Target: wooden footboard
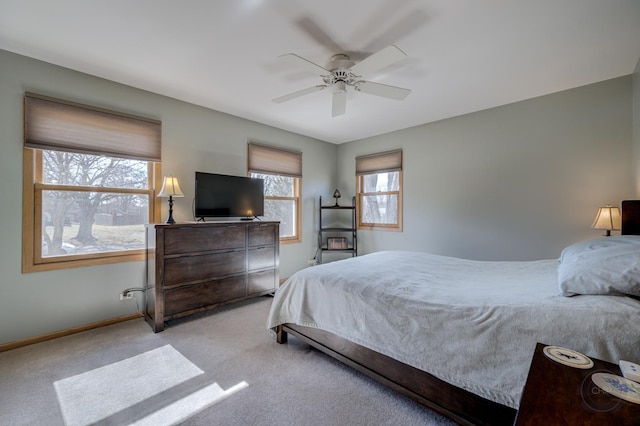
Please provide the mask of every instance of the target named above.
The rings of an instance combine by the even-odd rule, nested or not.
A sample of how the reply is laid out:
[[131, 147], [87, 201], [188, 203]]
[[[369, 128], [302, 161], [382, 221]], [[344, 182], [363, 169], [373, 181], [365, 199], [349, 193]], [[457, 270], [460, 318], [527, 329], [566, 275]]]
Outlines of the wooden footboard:
[[516, 415], [516, 410], [485, 399], [460, 388], [451, 385], [430, 374], [322, 330], [290, 324], [285, 324], [278, 327], [277, 342], [286, 344], [288, 332], [315, 348], [393, 389], [411, 398], [425, 406], [463, 425], [512, 425]]

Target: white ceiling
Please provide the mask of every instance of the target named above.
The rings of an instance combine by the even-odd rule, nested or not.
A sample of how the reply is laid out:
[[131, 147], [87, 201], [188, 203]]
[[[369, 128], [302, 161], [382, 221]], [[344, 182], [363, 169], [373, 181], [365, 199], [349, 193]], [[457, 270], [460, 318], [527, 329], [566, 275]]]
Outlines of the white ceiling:
[[[640, 55], [640, 0], [103, 0], [0, 0], [0, 48], [136, 87], [334, 143], [342, 143], [613, 78], [632, 73]], [[347, 53], [357, 61], [393, 43], [409, 56], [367, 79], [413, 90], [403, 102], [350, 91], [345, 115], [331, 118], [331, 90], [320, 91], [282, 104], [271, 103], [272, 98], [322, 83], [320, 78], [278, 59], [279, 54], [294, 53], [325, 67], [332, 54]]]

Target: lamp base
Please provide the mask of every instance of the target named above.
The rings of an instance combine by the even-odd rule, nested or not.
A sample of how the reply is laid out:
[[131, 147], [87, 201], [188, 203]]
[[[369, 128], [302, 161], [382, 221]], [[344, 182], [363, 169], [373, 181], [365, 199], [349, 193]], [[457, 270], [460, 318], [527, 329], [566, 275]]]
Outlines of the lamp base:
[[165, 222], [163, 223], [168, 224], [174, 224], [176, 223], [173, 217], [173, 200], [171, 195], [169, 198], [169, 214]]

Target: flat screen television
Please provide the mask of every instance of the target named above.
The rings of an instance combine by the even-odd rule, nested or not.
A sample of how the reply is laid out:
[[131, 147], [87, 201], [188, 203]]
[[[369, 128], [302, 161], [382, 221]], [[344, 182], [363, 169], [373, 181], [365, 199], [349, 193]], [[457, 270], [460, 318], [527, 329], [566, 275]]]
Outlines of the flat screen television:
[[199, 219], [203, 219], [207, 217], [238, 217], [248, 219], [264, 215], [264, 183], [262, 179], [200, 172], [195, 172], [195, 201], [194, 216]]

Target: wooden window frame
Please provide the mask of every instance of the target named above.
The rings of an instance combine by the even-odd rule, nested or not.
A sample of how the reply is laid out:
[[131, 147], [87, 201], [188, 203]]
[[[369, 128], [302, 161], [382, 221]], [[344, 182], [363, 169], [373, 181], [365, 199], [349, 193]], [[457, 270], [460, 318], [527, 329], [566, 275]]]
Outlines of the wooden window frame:
[[[77, 192], [106, 192], [118, 194], [134, 193], [148, 196], [148, 223], [160, 221], [160, 201], [155, 195], [155, 189], [160, 187], [161, 175], [161, 121], [27, 92], [24, 98], [23, 198], [22, 272], [26, 273], [138, 260], [145, 260], [145, 249], [112, 251], [87, 254], [75, 254], [42, 257], [43, 222], [42, 195], [46, 190]], [[147, 187], [142, 189], [50, 184], [43, 182], [43, 150], [59, 151], [139, 160], [147, 163]]]
[[[293, 178], [294, 189], [293, 187], [294, 196], [290, 197], [282, 196], [272, 196], [264, 195], [264, 200], [287, 201], [293, 201], [295, 204], [296, 223], [294, 233], [295, 231], [295, 236], [289, 236], [279, 237], [280, 243], [285, 244], [298, 243], [302, 241], [301, 232], [301, 182], [301, 178], [295, 177], [290, 177]], [[252, 171], [247, 174], [250, 178], [252, 175]]]
[[[399, 174], [399, 180], [398, 178], [399, 187], [398, 191], [364, 192], [364, 176], [376, 173], [369, 173], [356, 176], [356, 189], [357, 195], [356, 200], [357, 214], [357, 228], [360, 230], [376, 230], [402, 232], [403, 228], [403, 212], [402, 208], [403, 204], [402, 196], [403, 182], [403, 175], [402, 170], [396, 170]], [[362, 199], [366, 196], [375, 196], [378, 195], [396, 195], [398, 204], [397, 209], [397, 215], [398, 219], [397, 223], [393, 224], [366, 223], [362, 221]], [[384, 170], [379, 173], [386, 173]]]
[[[381, 152], [359, 156], [355, 158], [356, 166], [356, 189], [357, 225], [357, 229], [366, 230], [380, 230], [401, 232], [403, 214], [402, 207], [403, 203], [402, 198], [403, 179], [402, 171], [403, 153], [402, 149], [396, 149], [391, 151]], [[363, 211], [362, 207], [363, 203], [363, 198], [367, 196], [379, 196], [382, 195], [397, 195], [397, 223], [393, 224], [371, 223], [365, 223], [362, 219]], [[376, 175], [390, 172], [398, 172], [398, 191], [364, 192], [364, 176]]]
[[290, 150], [250, 141], [247, 146], [247, 173], [249, 177], [254, 173], [289, 177], [294, 179], [294, 196], [290, 197], [276, 196], [268, 196], [265, 194], [265, 200], [288, 201], [294, 201], [295, 205], [296, 222], [294, 231], [296, 235], [292, 236], [280, 237], [280, 244], [302, 243], [302, 152]]
[[139, 189], [61, 185], [43, 184], [43, 160], [42, 149], [24, 148], [23, 153], [23, 212], [22, 273], [28, 273], [107, 264], [130, 261], [140, 261], [145, 259], [145, 249], [139, 249], [87, 254], [75, 254], [63, 256], [42, 257], [42, 192], [46, 190], [59, 190], [81, 192], [135, 193], [149, 196], [149, 223], [160, 222], [160, 200], [155, 196], [156, 188], [160, 187], [162, 181], [161, 172], [161, 163], [148, 161], [148, 189]]

